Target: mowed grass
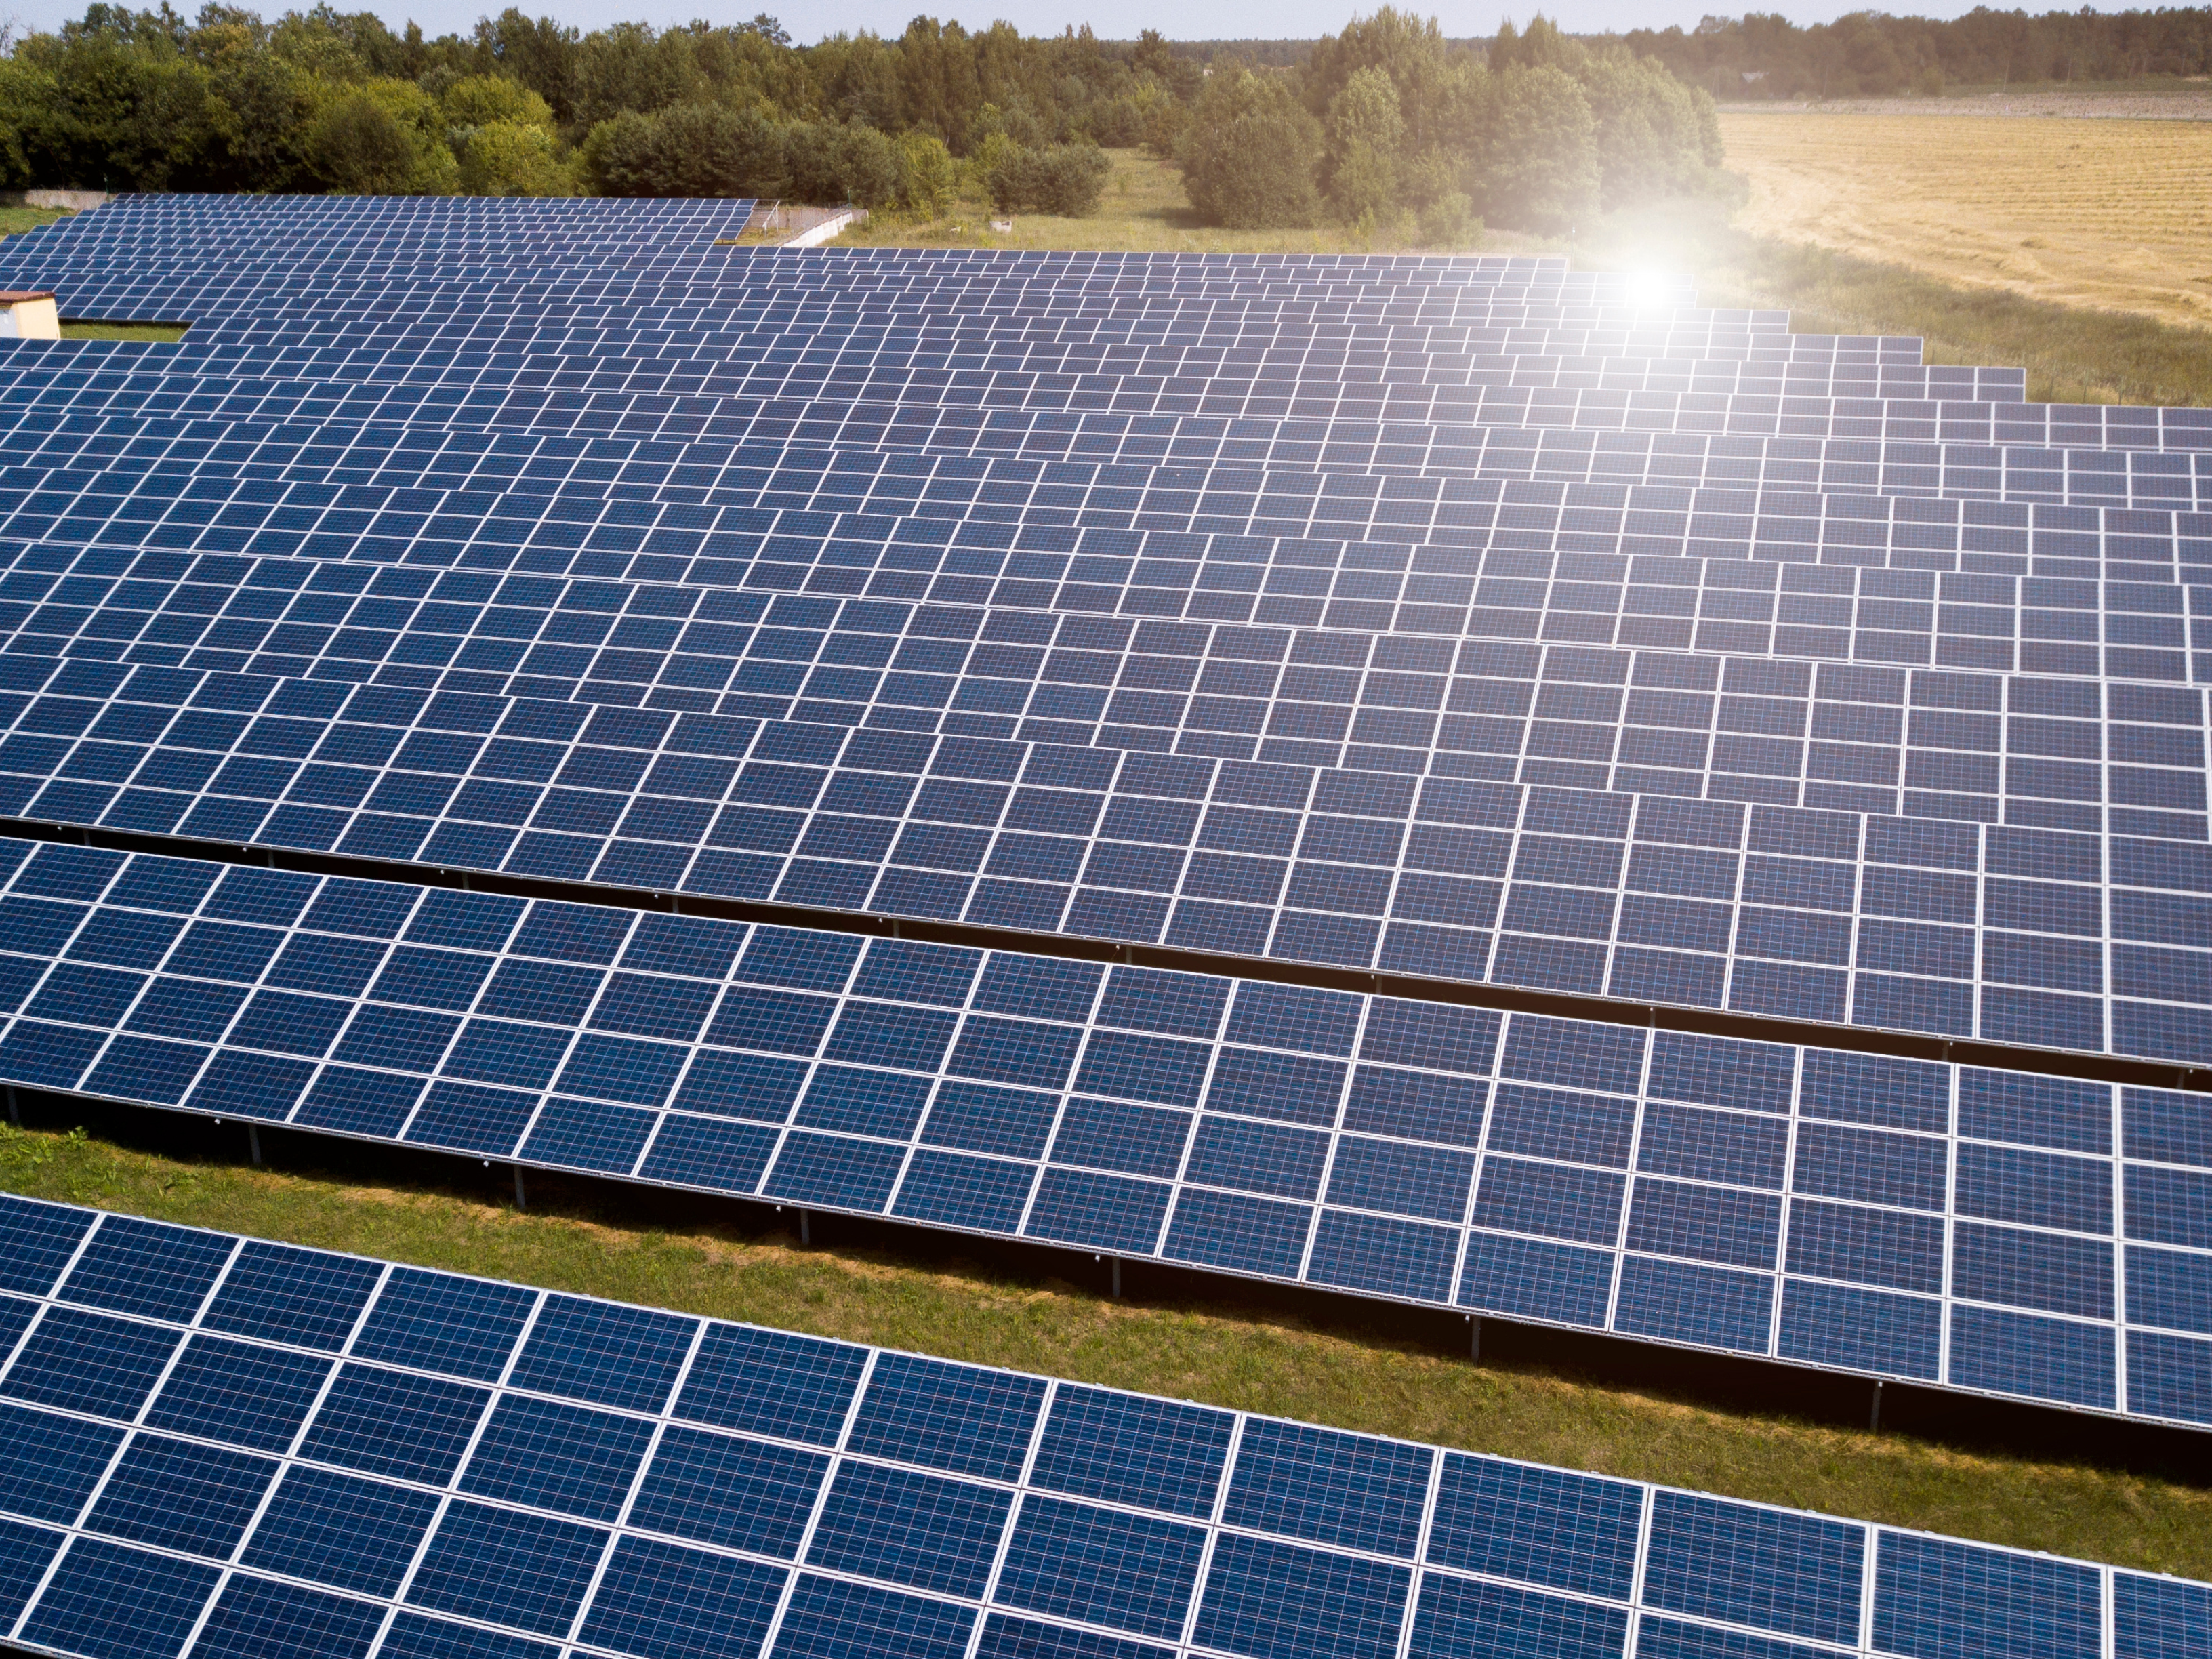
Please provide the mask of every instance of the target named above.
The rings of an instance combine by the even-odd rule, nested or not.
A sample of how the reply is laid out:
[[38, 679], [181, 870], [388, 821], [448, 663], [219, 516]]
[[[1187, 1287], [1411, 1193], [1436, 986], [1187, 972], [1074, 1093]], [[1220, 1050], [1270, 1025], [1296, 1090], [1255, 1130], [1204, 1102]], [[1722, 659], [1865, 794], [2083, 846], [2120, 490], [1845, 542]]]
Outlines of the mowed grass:
[[243, 1150], [239, 1129], [163, 1120], [129, 1137], [0, 1127], [0, 1188], [119, 1212], [1121, 1387], [2194, 1577], [2212, 1577], [2212, 1490], [2057, 1458], [2042, 1462], [1959, 1450], [1900, 1434], [1868, 1435], [1770, 1413], [1733, 1413], [1542, 1367], [1474, 1364], [1387, 1334], [1388, 1310], [1358, 1329], [1321, 1326], [1215, 1280], [1205, 1298], [1112, 1301], [1091, 1291], [950, 1255], [921, 1266], [916, 1255], [829, 1245], [803, 1250], [788, 1234], [746, 1233], [724, 1207], [648, 1198], [615, 1214], [590, 1189], [532, 1176], [527, 1213], [492, 1198], [503, 1171], [488, 1171], [476, 1191], [394, 1176], [374, 1149], [287, 1141], [282, 1170], [246, 1168], [215, 1155]]
[[1591, 228], [1574, 250], [1577, 263], [1591, 268], [1655, 267], [1689, 272], [1705, 306], [1789, 311], [1792, 332], [1919, 336], [1928, 363], [2023, 365], [2032, 402], [2191, 406], [2212, 404], [2212, 331], [2113, 309], [2067, 304], [1992, 287], [1971, 287], [1904, 265], [1745, 231], [1717, 204], [1673, 204], [1634, 215], [1622, 214]]
[[62, 337], [161, 342], [175, 342], [184, 338], [188, 331], [188, 325], [158, 322], [143, 322], [64, 321], [61, 326]]
[[1996, 289], [2070, 307], [2125, 311], [2192, 327], [2212, 328], [2212, 121], [1818, 112], [1734, 113], [1721, 118], [1729, 166], [1748, 177], [1751, 198], [1740, 222], [1747, 230], [1893, 264], [1972, 288]]
[[[1690, 201], [1613, 216], [1583, 228], [1571, 241], [1486, 230], [1475, 245], [1483, 254], [1562, 254], [1583, 268], [1656, 267], [1687, 272], [1697, 280], [1701, 302], [1716, 307], [1790, 310], [1796, 331], [1922, 337], [1929, 362], [2025, 366], [2031, 398], [2044, 402], [2212, 404], [2212, 332], [2097, 305], [2068, 303], [1991, 286], [1970, 286], [1909, 265], [1745, 229], [1722, 204]], [[883, 215], [831, 246], [975, 246], [1139, 252], [1431, 252], [1410, 234], [1361, 236], [1341, 226], [1298, 230], [1232, 232], [1200, 225], [1182, 193], [1179, 169], [1135, 150], [1117, 151], [1098, 213], [1085, 218], [1018, 215], [1011, 234], [989, 231], [990, 208], [972, 186], [945, 217], [921, 223]], [[2077, 125], [2130, 128], [2141, 123], [2082, 122]], [[2049, 124], [2020, 120], [2007, 125], [2025, 130]], [[2202, 252], [2212, 270], [2212, 245]]]
[[21, 234], [70, 216], [65, 210], [14, 206], [0, 206], [0, 237]]
[[[1406, 236], [1364, 235], [1334, 224], [1304, 229], [1238, 231], [1204, 225], [1188, 203], [1178, 167], [1134, 149], [1108, 151], [1112, 163], [1096, 214], [1083, 218], [1017, 213], [1011, 233], [993, 232], [989, 225], [1000, 215], [979, 182], [963, 178], [956, 202], [942, 217], [925, 221], [884, 212], [828, 244], [833, 246], [879, 246], [1128, 252], [1402, 252], [1417, 246]], [[1487, 252], [1527, 240], [1492, 236], [1484, 244]]]

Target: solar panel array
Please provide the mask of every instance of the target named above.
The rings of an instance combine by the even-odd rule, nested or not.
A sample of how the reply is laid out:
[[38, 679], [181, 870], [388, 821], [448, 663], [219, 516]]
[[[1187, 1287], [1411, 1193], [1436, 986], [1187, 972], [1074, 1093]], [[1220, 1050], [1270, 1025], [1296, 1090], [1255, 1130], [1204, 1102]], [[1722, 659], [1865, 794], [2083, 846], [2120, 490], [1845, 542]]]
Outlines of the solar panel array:
[[[191, 317], [183, 343], [34, 343], [0, 355], [0, 811], [23, 823], [387, 867], [386, 884], [10, 843], [8, 1075], [27, 1085], [1003, 1235], [2173, 1422], [2212, 1423], [2212, 1152], [2197, 1067], [2212, 1065], [2212, 853], [2204, 793], [2212, 413], [2028, 404], [2019, 371], [1923, 366], [1915, 340], [1789, 336], [1782, 313], [1698, 311], [1686, 290], [1524, 259], [773, 252], [727, 246], [744, 204], [216, 202], [152, 198], [0, 245], [0, 280], [58, 288], [66, 310]], [[1808, 1023], [2128, 1061], [2125, 1085], [1869, 1057], [1802, 1043]], [[1637, 1026], [1455, 1007], [1476, 986], [1627, 1004]], [[1790, 1021], [1789, 1042], [1735, 1044], [1645, 1029], [1651, 1007]], [[961, 924], [974, 950], [805, 931], [860, 915]], [[561, 902], [425, 890], [425, 868], [566, 889]], [[1099, 943], [1176, 949], [1218, 975], [1076, 962]], [[1299, 988], [1316, 969], [1395, 975], [1404, 998]], [[665, 912], [772, 905], [775, 927]]]
[[2183, 1659], [2201, 1652], [2212, 1586], [1078, 1384], [19, 1200], [0, 1202], [0, 1637], [45, 1653], [410, 1658], [893, 1654], [922, 1659], [1164, 1659], [1182, 1652], [1251, 1659], [1387, 1659], [1484, 1652], [1567, 1656], [1901, 1655], [1923, 1659]]
[[0, 903], [0, 1076], [15, 1083], [527, 1164], [1183, 1263], [1381, 1297], [2179, 1421], [2212, 1421], [2212, 1262], [2203, 1209], [2212, 1177], [2204, 1097], [1150, 969], [137, 855], [0, 840], [10, 883]]

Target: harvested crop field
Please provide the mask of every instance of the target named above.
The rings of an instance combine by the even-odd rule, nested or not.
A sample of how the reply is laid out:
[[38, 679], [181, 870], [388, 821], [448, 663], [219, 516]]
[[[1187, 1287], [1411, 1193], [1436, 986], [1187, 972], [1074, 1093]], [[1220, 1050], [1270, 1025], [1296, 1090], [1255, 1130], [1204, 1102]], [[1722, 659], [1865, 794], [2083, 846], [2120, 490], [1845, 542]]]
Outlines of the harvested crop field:
[[1747, 230], [1901, 264], [1961, 284], [1995, 287], [2064, 304], [2130, 312], [2212, 328], [2212, 121], [1728, 112], [1721, 119], [1730, 167], [1748, 174], [1753, 193], [1738, 222]]

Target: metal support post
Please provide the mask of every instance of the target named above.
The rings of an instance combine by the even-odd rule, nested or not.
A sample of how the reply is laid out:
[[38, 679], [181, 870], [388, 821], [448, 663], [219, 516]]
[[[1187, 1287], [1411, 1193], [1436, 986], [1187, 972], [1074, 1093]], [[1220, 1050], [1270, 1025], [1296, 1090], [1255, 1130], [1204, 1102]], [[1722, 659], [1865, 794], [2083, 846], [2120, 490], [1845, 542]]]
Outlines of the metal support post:
[[521, 1166], [518, 1164], [514, 1167], [514, 1176], [516, 1206], [519, 1212], [526, 1208], [526, 1200], [524, 1176]]
[[252, 1164], [257, 1168], [263, 1167], [263, 1160], [257, 1125], [248, 1124], [249, 1149]]
[[1878, 1380], [1873, 1383], [1871, 1407], [1869, 1419], [1869, 1429], [1871, 1432], [1880, 1432], [1883, 1384]]
[[1119, 1300], [1122, 1296], [1121, 1281], [1121, 1259], [1117, 1255], [1111, 1261], [1111, 1295], [1113, 1299]]
[[1481, 1358], [1482, 1330], [1482, 1321], [1480, 1316], [1470, 1316], [1469, 1322], [1471, 1333], [1470, 1347], [1470, 1357], [1473, 1361], [1479, 1364]]
[[811, 1247], [811, 1227], [809, 1212], [803, 1208], [799, 1211], [800, 1236], [802, 1247]]

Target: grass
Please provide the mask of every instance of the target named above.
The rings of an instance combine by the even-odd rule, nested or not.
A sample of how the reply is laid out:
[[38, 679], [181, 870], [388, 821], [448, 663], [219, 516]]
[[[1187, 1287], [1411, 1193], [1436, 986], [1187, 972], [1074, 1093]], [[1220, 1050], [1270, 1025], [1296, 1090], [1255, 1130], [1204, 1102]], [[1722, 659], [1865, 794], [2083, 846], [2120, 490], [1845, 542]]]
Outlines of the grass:
[[[1479, 240], [1481, 252], [1565, 254], [1584, 269], [1648, 265], [1688, 272], [1697, 280], [1701, 302], [1717, 307], [1790, 310], [1796, 331], [1923, 337], [1929, 362], [2025, 365], [2031, 398], [2044, 402], [2212, 404], [2212, 333], [2120, 312], [2072, 307], [1992, 289], [1966, 289], [1902, 266], [1739, 230], [1718, 203], [1671, 203], [1641, 214], [1621, 214], [1586, 227], [1570, 242], [1491, 230]], [[1182, 193], [1179, 170], [1135, 150], [1116, 150], [1098, 214], [1085, 218], [1017, 215], [1011, 234], [989, 231], [990, 207], [971, 188], [951, 212], [939, 219], [914, 222], [883, 214], [831, 245], [1196, 252], [1433, 252], [1385, 233], [1364, 237], [1346, 228], [1237, 232], [1201, 226]]]
[[25, 233], [70, 216], [66, 210], [24, 207], [0, 207], [0, 237]]
[[[1180, 169], [1138, 149], [1109, 150], [1112, 164], [1096, 215], [1078, 218], [1038, 214], [1015, 214], [1012, 233], [993, 232], [989, 222], [1000, 215], [974, 181], [965, 182], [953, 206], [943, 216], [922, 222], [882, 211], [828, 245], [834, 246], [884, 246], [1142, 252], [1395, 252], [1410, 245], [1386, 235], [1367, 236], [1340, 225], [1301, 230], [1231, 231], [1201, 223], [1182, 191]], [[1496, 250], [1520, 239], [1492, 237], [1485, 246]]]
[[1925, 360], [1932, 363], [2025, 365], [2031, 400], [2064, 403], [2126, 403], [2179, 406], [2212, 404], [2212, 333], [2134, 313], [2071, 306], [1992, 288], [1966, 288], [1903, 266], [1746, 232], [1731, 226], [1717, 204], [1674, 204], [1640, 216], [1621, 216], [1589, 230], [1573, 251], [1578, 264], [1595, 269], [1643, 264], [1689, 272], [1695, 279], [1701, 303], [1715, 307], [1787, 309], [1794, 332], [1922, 336]]
[[155, 322], [64, 321], [61, 325], [62, 337], [164, 342], [175, 342], [185, 338], [189, 325]]
[[939, 1261], [833, 1243], [803, 1251], [787, 1234], [742, 1231], [734, 1208], [647, 1196], [632, 1209], [610, 1210], [604, 1192], [533, 1176], [529, 1212], [421, 1175], [408, 1178], [376, 1149], [287, 1140], [284, 1170], [245, 1168], [208, 1155], [239, 1133], [182, 1119], [136, 1119], [131, 1132], [0, 1128], [0, 1188], [139, 1215], [1118, 1386], [2185, 1575], [2212, 1577], [2212, 1490], [2080, 1462], [1996, 1456], [1893, 1433], [1876, 1437], [1772, 1413], [1729, 1412], [1542, 1366], [1470, 1364], [1382, 1328], [1340, 1328], [1290, 1316], [1218, 1283], [1206, 1298], [1114, 1302], [1067, 1283], [950, 1256]]

